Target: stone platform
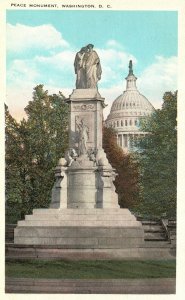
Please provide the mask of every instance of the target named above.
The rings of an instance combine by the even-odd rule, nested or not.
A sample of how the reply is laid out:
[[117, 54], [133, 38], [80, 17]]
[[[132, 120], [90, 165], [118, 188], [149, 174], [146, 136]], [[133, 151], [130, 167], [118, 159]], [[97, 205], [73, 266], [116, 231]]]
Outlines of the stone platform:
[[33, 209], [33, 215], [26, 215], [24, 221], [19, 221], [17, 227], [14, 231], [14, 244], [10, 243], [6, 243], [6, 258], [19, 260], [24, 259], [59, 259], [82, 260], [101, 260], [110, 259], [117, 260], [122, 259], [126, 260], [133, 259], [175, 259], [175, 252], [171, 247], [170, 241], [164, 240], [155, 240], [157, 239], [148, 240], [148, 232], [144, 233], [145, 229], [141, 222], [136, 221], [136, 218], [126, 209]]
[[144, 240], [144, 232], [141, 223], [136, 220], [129, 210], [125, 209], [33, 209], [33, 215], [26, 215], [24, 221], [19, 221], [17, 226], [14, 231], [14, 244], [35, 245], [60, 245], [61, 248], [92, 249], [124, 249], [132, 247], [136, 248], [142, 245]]
[[101, 248], [97, 249], [93, 248], [82, 248], [72, 245], [34, 245], [16, 244], [6, 243], [6, 260], [23, 260], [28, 259], [51, 260], [58, 260], [63, 259], [75, 261], [73, 260], [135, 260], [142, 259], [146, 260], [148, 259], [157, 260], [165, 259], [175, 260], [175, 255], [174, 251], [170, 248], [170, 244], [168, 245], [163, 243], [159, 245], [157, 243], [148, 245], [145, 241], [143, 246], [142, 244], [139, 248], [133, 247], [129, 247], [121, 249], [119, 248]]

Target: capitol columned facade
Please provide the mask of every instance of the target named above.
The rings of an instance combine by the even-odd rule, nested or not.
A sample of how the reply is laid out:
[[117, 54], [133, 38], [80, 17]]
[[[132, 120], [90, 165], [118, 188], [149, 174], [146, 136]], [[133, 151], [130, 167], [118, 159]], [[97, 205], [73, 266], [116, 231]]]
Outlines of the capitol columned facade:
[[117, 133], [117, 143], [123, 150], [128, 151], [131, 149], [131, 140], [137, 139], [143, 135], [148, 133], [140, 131], [139, 124], [141, 119], [150, 115], [154, 112], [154, 108], [152, 104], [148, 100], [148, 99], [139, 92], [137, 88], [136, 83], [137, 77], [133, 74], [132, 60], [129, 63], [129, 73], [126, 78], [126, 90], [118, 97], [114, 101], [112, 105], [110, 113], [107, 118], [105, 122], [107, 127], [111, 127], [115, 129]]

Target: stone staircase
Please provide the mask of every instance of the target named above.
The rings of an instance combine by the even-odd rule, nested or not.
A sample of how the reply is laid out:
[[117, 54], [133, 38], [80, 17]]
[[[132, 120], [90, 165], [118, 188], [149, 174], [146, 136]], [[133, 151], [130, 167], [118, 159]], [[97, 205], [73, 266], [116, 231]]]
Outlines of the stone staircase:
[[148, 246], [154, 246], [158, 247], [158, 246], [162, 247], [163, 246], [170, 247], [170, 243], [164, 227], [163, 226], [161, 221], [159, 220], [154, 221], [148, 220], [142, 220], [141, 222], [143, 226], [144, 230], [144, 235], [145, 245]]
[[8, 243], [13, 243], [14, 239], [14, 229], [16, 228], [16, 224], [6, 224], [5, 227], [5, 242]]
[[144, 256], [149, 259], [175, 259], [176, 253], [176, 249], [169, 238], [169, 233], [168, 235], [167, 227], [164, 226], [164, 224], [163, 220], [147, 220], [139, 219], [142, 224], [144, 231], [144, 243], [142, 251], [143, 251], [143, 256]]

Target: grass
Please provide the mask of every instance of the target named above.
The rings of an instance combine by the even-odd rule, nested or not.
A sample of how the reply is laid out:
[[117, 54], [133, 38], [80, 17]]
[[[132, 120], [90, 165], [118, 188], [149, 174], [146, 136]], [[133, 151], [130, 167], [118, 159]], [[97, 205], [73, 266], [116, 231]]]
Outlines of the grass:
[[6, 277], [23, 278], [36, 278], [59, 279], [117, 279], [162, 278], [174, 278], [176, 275], [176, 260], [162, 260], [154, 261], [150, 260], [136, 261], [137, 260], [129, 261], [115, 261], [108, 260], [88, 261], [81, 261], [59, 260], [55, 261], [33, 260], [16, 261], [6, 261]]

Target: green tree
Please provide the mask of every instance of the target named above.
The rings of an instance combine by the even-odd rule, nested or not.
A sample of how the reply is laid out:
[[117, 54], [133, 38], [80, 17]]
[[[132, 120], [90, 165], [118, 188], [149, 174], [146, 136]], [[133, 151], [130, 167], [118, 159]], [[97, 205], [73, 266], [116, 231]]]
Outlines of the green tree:
[[5, 188], [6, 210], [6, 218], [12, 222], [16, 220], [21, 217], [20, 210], [21, 212], [21, 207], [23, 187], [21, 175], [21, 158], [17, 157], [17, 153], [20, 153], [19, 125], [9, 112], [8, 108], [5, 104], [5, 139], [6, 137], [5, 144], [6, 149], [5, 164], [5, 174], [6, 184]]
[[[48, 207], [50, 201], [51, 191], [54, 180], [54, 176], [53, 169], [56, 165], [60, 157], [63, 156], [68, 144], [68, 132], [67, 128], [68, 122], [68, 106], [65, 101], [65, 97], [60, 93], [57, 95], [48, 95], [48, 92], [43, 89], [43, 85], [39, 85], [34, 88], [33, 96], [33, 100], [29, 102], [25, 109], [27, 116], [27, 120], [23, 119], [19, 124], [9, 115], [7, 115], [11, 121], [7, 122], [6, 126], [6, 130], [9, 136], [11, 126], [14, 138], [14, 140], [8, 136], [9, 142], [6, 143], [6, 165], [9, 170], [7, 174], [7, 179], [10, 183], [7, 187], [7, 204], [9, 208], [12, 202], [12, 195], [15, 194], [14, 198], [19, 199], [21, 216], [22, 218], [27, 213], [31, 213], [33, 208]], [[9, 180], [12, 169], [12, 164], [10, 167], [10, 163], [13, 158], [13, 165], [16, 171], [19, 176], [14, 178], [19, 189], [19, 193], [15, 192], [11, 183]], [[14, 204], [19, 202], [15, 201]], [[10, 123], [13, 123], [13, 127]]]
[[134, 210], [138, 204], [139, 198], [139, 173], [138, 163], [135, 159], [133, 153], [124, 153], [122, 149], [117, 145], [116, 134], [115, 129], [111, 128], [104, 127], [103, 132], [103, 147], [106, 153], [107, 157], [113, 168], [115, 168], [117, 175], [115, 181], [116, 192], [118, 193], [118, 200], [121, 208], [128, 208]]
[[177, 113], [177, 92], [174, 93], [170, 92], [165, 92], [163, 99], [164, 101], [161, 109], [156, 110], [150, 118], [143, 121], [141, 126], [143, 131], [150, 133], [140, 140], [139, 144], [136, 146], [140, 148], [138, 159], [140, 166], [140, 176], [141, 188], [140, 190], [141, 204], [139, 208], [142, 213], [151, 216], [156, 216], [160, 217], [164, 215], [168, 217], [176, 217], [176, 187], [177, 165], [177, 119], [176, 121]]

